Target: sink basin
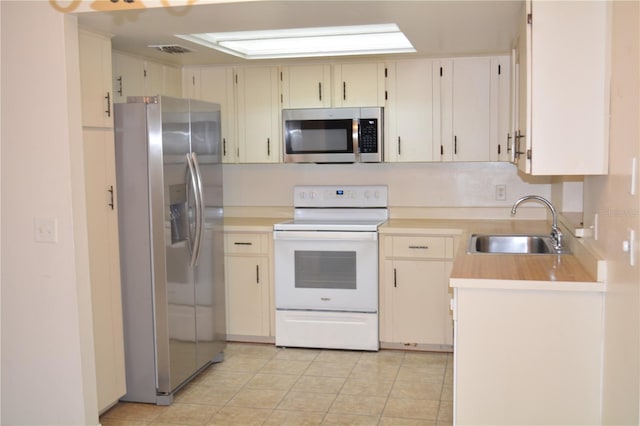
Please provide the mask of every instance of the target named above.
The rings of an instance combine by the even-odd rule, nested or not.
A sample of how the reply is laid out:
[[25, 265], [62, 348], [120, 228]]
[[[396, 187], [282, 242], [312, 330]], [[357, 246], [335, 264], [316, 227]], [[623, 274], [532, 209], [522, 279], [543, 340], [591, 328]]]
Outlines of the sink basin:
[[470, 239], [468, 253], [510, 254], [560, 254], [567, 253], [567, 250], [556, 250], [553, 246], [550, 236], [546, 235], [491, 235], [473, 234]]

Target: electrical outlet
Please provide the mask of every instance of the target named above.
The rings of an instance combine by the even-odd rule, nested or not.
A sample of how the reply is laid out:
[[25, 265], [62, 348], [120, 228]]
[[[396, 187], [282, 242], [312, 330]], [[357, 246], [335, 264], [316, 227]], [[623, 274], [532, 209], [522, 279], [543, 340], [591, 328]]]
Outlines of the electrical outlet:
[[506, 185], [504, 184], [499, 184], [495, 186], [495, 199], [498, 201], [506, 201]]
[[34, 223], [34, 237], [36, 242], [57, 243], [57, 218], [35, 218]]

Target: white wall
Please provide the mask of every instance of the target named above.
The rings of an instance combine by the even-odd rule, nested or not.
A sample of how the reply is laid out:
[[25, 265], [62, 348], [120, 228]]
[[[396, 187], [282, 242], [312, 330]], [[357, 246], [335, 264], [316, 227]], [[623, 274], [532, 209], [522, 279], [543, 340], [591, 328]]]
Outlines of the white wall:
[[[90, 425], [98, 423], [91, 323], [86, 226], [84, 222], [84, 201], [76, 20], [53, 9], [46, 0], [34, 1], [1, 1], [2, 124], [1, 129], [1, 296], [1, 370], [2, 424]], [[36, 218], [54, 219], [57, 224], [57, 243], [39, 243], [34, 241], [34, 225]]]
[[[550, 198], [551, 185], [549, 178], [520, 177], [515, 166], [507, 163], [411, 163], [407, 164], [351, 164], [337, 165], [301, 164], [225, 165], [224, 200], [226, 206], [292, 206], [292, 186], [298, 185], [347, 184], [387, 184], [389, 188], [389, 206], [394, 207], [494, 207], [503, 208], [507, 214], [514, 200], [524, 195], [535, 194]], [[506, 184], [507, 196], [505, 201], [496, 201], [496, 184]]]
[[[603, 424], [639, 425], [640, 397], [640, 279], [640, 259], [636, 256], [636, 266], [629, 265], [629, 255], [622, 250], [622, 242], [629, 239], [629, 229], [640, 234], [640, 196], [630, 194], [631, 174], [631, 158], [640, 158], [640, 29], [640, 2], [614, 1], [613, 6], [613, 36], [610, 139], [610, 172], [608, 176], [586, 178], [584, 187], [585, 201], [585, 219], [588, 225], [594, 224], [594, 216], [598, 214], [598, 239], [596, 243], [607, 260], [607, 290], [605, 302], [605, 330], [603, 386]], [[640, 184], [636, 175], [636, 185]]]

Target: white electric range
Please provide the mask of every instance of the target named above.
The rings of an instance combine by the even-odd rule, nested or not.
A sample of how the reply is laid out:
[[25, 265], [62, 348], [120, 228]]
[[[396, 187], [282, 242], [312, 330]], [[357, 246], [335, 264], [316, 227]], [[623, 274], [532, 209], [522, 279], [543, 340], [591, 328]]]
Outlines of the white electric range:
[[276, 325], [276, 345], [281, 346], [373, 350], [379, 349], [378, 321], [378, 227], [388, 219], [387, 187], [382, 185], [360, 186], [298, 186], [294, 188], [294, 220], [274, 225]]

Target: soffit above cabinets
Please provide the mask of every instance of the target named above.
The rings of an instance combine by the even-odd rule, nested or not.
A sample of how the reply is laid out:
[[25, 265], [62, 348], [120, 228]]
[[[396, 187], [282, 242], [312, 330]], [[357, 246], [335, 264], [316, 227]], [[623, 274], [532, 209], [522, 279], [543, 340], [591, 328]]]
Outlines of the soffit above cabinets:
[[[78, 13], [79, 26], [86, 29], [111, 34], [113, 48], [165, 62], [181, 65], [200, 65], [254, 63], [177, 38], [175, 34], [310, 27], [396, 23], [416, 48], [416, 53], [400, 54], [398, 58], [483, 55], [510, 52], [518, 33], [517, 28], [524, 5], [523, 0], [509, 0], [487, 1], [483, 0], [371, 1], [329, 1], [325, 0], [285, 1], [228, 1], [211, 4], [196, 4], [177, 7], [171, 10], [163, 7], [105, 12], [92, 12]], [[193, 52], [183, 54], [165, 53], [148, 45], [182, 45]]]

